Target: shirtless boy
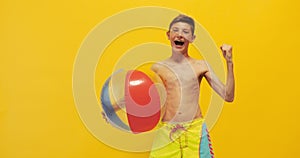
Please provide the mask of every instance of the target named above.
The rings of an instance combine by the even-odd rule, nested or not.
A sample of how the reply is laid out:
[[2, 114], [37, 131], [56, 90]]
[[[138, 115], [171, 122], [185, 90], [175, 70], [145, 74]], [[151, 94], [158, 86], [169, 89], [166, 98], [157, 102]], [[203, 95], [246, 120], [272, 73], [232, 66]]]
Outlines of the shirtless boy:
[[[153, 148], [149, 156], [155, 158], [181, 158], [185, 157], [192, 158], [196, 157], [207, 158], [214, 158], [207, 129], [200, 109], [199, 102], [200, 84], [203, 78], [205, 78], [214, 91], [220, 95], [225, 101], [230, 102], [234, 101], [234, 80], [232, 54], [232, 46], [224, 44], [220, 47], [226, 61], [227, 69], [227, 79], [225, 85], [221, 82], [211, 69], [205, 60], [198, 60], [190, 57], [188, 53], [189, 44], [195, 40], [194, 30], [195, 28], [193, 19], [184, 15], [179, 15], [173, 19], [167, 32], [167, 36], [170, 41], [172, 49], [172, 55], [167, 59], [153, 64], [152, 69], [162, 80], [166, 90], [167, 97], [162, 112], [162, 119], [153, 144]], [[116, 106], [115, 110], [119, 109], [120, 105]]]
[[232, 54], [232, 46], [224, 44], [220, 47], [226, 61], [227, 69], [227, 79], [225, 85], [218, 79], [209, 66], [206, 61], [194, 59], [189, 56], [188, 51], [189, 44], [195, 40], [194, 29], [195, 28], [193, 19], [184, 15], [179, 15], [171, 21], [167, 35], [172, 48], [172, 53], [171, 57], [163, 61], [155, 63], [152, 67], [152, 69], [163, 81], [167, 94], [167, 98], [164, 106], [161, 125], [162, 129], [158, 133], [154, 142], [153, 149], [150, 154], [150, 157], [168, 158], [185, 157], [194, 157], [209, 158], [213, 157], [213, 154], [207, 129], [198, 103], [200, 90], [199, 86], [203, 78], [205, 78], [214, 91], [218, 93], [226, 101], [231, 103], [234, 99], [234, 80]]

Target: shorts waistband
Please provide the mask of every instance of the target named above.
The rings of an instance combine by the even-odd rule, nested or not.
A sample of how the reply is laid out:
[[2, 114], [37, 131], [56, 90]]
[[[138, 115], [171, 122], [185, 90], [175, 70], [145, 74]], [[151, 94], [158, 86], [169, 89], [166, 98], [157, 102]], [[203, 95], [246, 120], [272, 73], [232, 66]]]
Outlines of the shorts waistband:
[[179, 125], [184, 127], [189, 126], [196, 124], [201, 123], [201, 124], [205, 122], [205, 119], [203, 118], [197, 118], [191, 121], [185, 122], [165, 122], [161, 121], [161, 124], [165, 126], [171, 126], [169, 127], [177, 126]]

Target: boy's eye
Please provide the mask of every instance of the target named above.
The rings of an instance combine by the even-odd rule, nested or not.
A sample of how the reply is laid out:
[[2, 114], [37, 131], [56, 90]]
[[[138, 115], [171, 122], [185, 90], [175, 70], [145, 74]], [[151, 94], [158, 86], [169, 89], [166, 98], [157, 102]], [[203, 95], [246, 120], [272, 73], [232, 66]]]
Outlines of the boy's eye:
[[190, 32], [186, 30], [182, 31], [186, 34], [188, 34]]

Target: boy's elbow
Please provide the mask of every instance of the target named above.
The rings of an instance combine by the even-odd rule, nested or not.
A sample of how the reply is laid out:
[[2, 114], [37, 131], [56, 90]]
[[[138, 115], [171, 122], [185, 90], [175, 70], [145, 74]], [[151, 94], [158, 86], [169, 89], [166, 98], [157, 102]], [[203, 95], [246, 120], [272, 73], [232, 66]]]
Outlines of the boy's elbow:
[[225, 91], [221, 91], [223, 92], [219, 95], [223, 98], [224, 101], [229, 102], [233, 102], [234, 100], [234, 91], [226, 91], [226, 89], [223, 90]]
[[234, 95], [226, 95], [225, 99], [223, 99], [227, 102], [233, 102], [234, 100]]
[[234, 101], [234, 98], [226, 98], [225, 100], [226, 102], [230, 102], [230, 103]]

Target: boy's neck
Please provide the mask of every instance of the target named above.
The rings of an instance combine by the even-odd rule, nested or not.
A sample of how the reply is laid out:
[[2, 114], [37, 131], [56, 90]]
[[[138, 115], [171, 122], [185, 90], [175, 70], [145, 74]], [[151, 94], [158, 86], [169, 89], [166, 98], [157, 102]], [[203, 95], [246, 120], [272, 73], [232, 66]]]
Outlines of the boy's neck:
[[182, 52], [174, 51], [173, 49], [172, 54], [170, 58], [172, 60], [176, 62], [183, 62], [181, 61], [188, 59], [186, 58], [190, 58], [189, 57], [187, 50], [186, 52]]

